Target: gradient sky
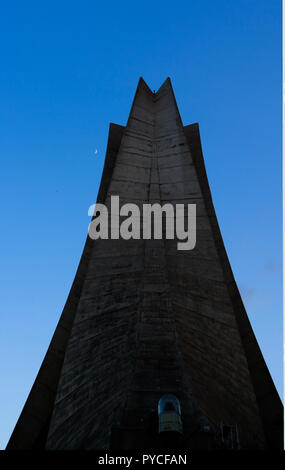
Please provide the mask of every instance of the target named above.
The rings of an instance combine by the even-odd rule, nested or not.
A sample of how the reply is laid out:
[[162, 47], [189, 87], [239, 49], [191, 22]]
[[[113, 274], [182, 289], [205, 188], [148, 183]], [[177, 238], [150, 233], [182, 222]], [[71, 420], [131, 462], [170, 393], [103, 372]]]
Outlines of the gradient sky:
[[231, 265], [255, 333], [279, 393], [282, 394], [282, 314], [281, 97], [281, 2], [274, 0], [217, 0], [114, 2], [51, 0], [47, 2], [28, 1], [2, 2], [0, 20], [1, 57], [0, 76], [1, 227], [0, 238], [1, 243], [0, 404], [0, 448], [5, 446], [20, 413], [40, 366], [70, 289], [81, 255], [90, 219], [87, 214], [89, 206], [95, 203], [105, 155], [109, 122], [125, 125], [139, 77], [143, 77], [151, 88], [157, 90], [166, 77], [170, 76], [184, 125], [199, 122], [205, 162], [216, 212]]

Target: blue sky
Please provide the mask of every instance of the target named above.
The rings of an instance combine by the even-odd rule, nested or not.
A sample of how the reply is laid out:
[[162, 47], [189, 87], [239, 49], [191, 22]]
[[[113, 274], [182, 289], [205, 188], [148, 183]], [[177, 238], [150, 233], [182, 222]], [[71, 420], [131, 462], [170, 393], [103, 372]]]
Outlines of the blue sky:
[[96, 200], [105, 155], [109, 122], [126, 123], [139, 77], [143, 77], [152, 89], [158, 89], [168, 75], [171, 79], [184, 125], [199, 122], [205, 161], [216, 212], [233, 271], [254, 330], [278, 391], [282, 394], [282, 209], [281, 167], [281, 2], [274, 0], [210, 0], [138, 2], [55, 1], [35, 2], [27, 0], [1, 3], [0, 40], [1, 56], [0, 79], [1, 230], [0, 234], [1, 266], [0, 275], [1, 297], [0, 360], [1, 379], [0, 396], [0, 449], [6, 445], [38, 371], [71, 286], [85, 241], [89, 220], [87, 210]]

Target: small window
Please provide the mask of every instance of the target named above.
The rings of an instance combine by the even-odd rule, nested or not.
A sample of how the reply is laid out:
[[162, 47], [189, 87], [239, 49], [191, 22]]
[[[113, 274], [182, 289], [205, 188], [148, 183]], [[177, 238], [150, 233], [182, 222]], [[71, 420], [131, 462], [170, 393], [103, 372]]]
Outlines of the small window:
[[158, 413], [159, 415], [164, 412], [169, 411], [174, 411], [181, 415], [181, 410], [180, 403], [178, 399], [175, 395], [171, 394], [166, 394], [161, 397], [158, 404]]
[[158, 429], [159, 433], [169, 432], [173, 432], [182, 434], [183, 430], [181, 416], [181, 410], [180, 403], [178, 399], [175, 395], [170, 394], [166, 394], [161, 397], [158, 404], [158, 413], [159, 423]]

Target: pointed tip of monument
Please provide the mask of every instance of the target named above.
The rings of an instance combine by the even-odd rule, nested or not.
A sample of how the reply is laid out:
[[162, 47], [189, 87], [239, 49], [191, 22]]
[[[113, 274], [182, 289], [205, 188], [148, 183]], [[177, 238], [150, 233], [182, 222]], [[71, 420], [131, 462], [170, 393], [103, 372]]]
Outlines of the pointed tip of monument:
[[167, 89], [173, 90], [171, 80], [169, 76], [164, 80], [164, 81], [158, 90], [157, 93], [162, 90], [166, 88]]
[[173, 89], [171, 80], [169, 76], [166, 78], [160, 87], [156, 92], [153, 90], [151, 90], [151, 89], [142, 76], [140, 76], [139, 79], [137, 88], [143, 88], [153, 94], [157, 94], [161, 89], [166, 88]]
[[139, 79], [137, 87], [137, 89], [143, 89], [151, 93], [152, 95], [153, 93], [152, 91], [142, 76], [140, 76]]

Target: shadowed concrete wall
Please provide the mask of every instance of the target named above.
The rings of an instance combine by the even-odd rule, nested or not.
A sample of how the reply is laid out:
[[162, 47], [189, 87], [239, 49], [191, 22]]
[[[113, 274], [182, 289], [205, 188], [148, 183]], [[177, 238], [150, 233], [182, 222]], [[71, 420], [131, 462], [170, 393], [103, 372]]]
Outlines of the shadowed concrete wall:
[[[187, 435], [196, 432], [208, 423], [216, 430], [221, 422], [238, 425], [242, 448], [282, 448], [282, 406], [253, 334], [233, 277], [216, 220], [202, 155], [198, 125], [183, 127], [169, 78], [156, 93], [152, 93], [144, 81], [140, 79], [126, 128], [112, 124], [98, 201], [103, 202], [110, 208], [110, 195], [120, 196], [120, 203], [135, 203], [141, 208], [144, 203], [197, 204], [197, 246], [191, 251], [177, 251], [177, 240], [107, 240], [87, 241], [80, 267], [74, 282], [77, 297], [71, 289], [72, 309], [68, 308], [68, 326], [64, 341], [60, 340], [61, 354], [54, 380], [48, 374], [47, 383], [51, 380], [53, 388], [52, 398], [47, 402], [43, 394], [30, 395], [26, 405], [32, 408], [37, 400], [47, 411], [35, 413], [40, 419], [43, 415], [46, 428], [37, 424], [33, 437], [25, 441], [15, 428], [10, 445], [16, 447], [31, 447], [36, 445], [40, 428], [45, 429], [42, 439], [48, 449], [92, 449], [109, 447], [111, 428], [117, 423], [122, 429], [145, 432], [150, 414], [156, 412], [158, 400], [163, 393], [175, 393], [181, 401], [184, 428]], [[20, 416], [21, 430], [28, 428], [24, 417]], [[34, 388], [42, 384], [38, 376]], [[62, 330], [58, 327], [55, 336]]]
[[[183, 372], [183, 363], [176, 339], [175, 325], [168, 296], [169, 288], [166, 275], [165, 249], [163, 240], [98, 240], [94, 245], [70, 339], [61, 376], [47, 443], [47, 448], [99, 448], [108, 446], [111, 426], [119, 421], [125, 427], [136, 429], [144, 426], [145, 419], [156, 407], [160, 395], [174, 389], [189, 414], [195, 414], [194, 424], [198, 427], [199, 419], [186, 376]], [[109, 187], [105, 205], [110, 208], [110, 195], [119, 195], [121, 203], [134, 202], [140, 207], [146, 202], [160, 201], [156, 147], [155, 104], [152, 93], [144, 83], [140, 81], [128, 122], [123, 135]]]

